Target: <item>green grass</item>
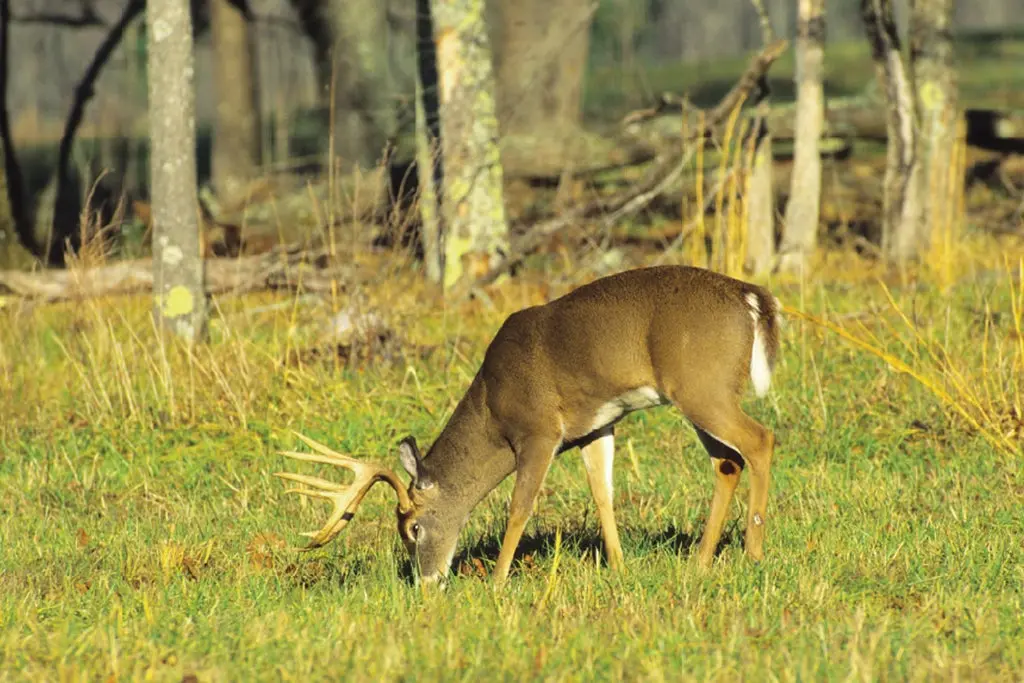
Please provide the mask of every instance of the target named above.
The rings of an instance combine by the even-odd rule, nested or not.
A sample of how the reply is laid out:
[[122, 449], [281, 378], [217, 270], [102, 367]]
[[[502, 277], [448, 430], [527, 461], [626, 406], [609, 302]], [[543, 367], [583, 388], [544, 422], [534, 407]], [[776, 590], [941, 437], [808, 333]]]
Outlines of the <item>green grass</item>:
[[[749, 410], [778, 433], [765, 561], [755, 566], [742, 553], [744, 476], [719, 558], [710, 573], [699, 572], [692, 558], [711, 496], [711, 469], [690, 428], [671, 408], [632, 415], [619, 428], [616, 500], [628, 572], [617, 576], [602, 565], [596, 516], [577, 454], [564, 454], [551, 471], [508, 585], [497, 590], [481, 575], [496, 559], [511, 482], [507, 481], [475, 511], [461, 540], [454, 581], [443, 593], [423, 594], [413, 586], [394, 528], [393, 500], [375, 489], [343, 536], [322, 550], [300, 555], [287, 548], [321, 523], [327, 509], [286, 495], [272, 472], [292, 465], [275, 451], [300, 445], [288, 431], [295, 428], [334, 447], [397, 465], [395, 442], [410, 431], [426, 442], [437, 433], [478, 363], [485, 344], [505, 313], [538, 296], [526, 285], [511, 283], [490, 309], [444, 310], [417, 304], [414, 287], [373, 292], [405, 336], [440, 345], [429, 360], [338, 371], [330, 363], [289, 369], [277, 360], [323, 311], [245, 312], [269, 297], [224, 300], [210, 346], [191, 357], [156, 343], [143, 299], [0, 312], [0, 680], [180, 680], [193, 673], [201, 680], [580, 680], [1017, 680], [1024, 665], [1023, 459], [998, 453], [908, 377], [797, 320], [788, 324], [772, 399], [748, 402]], [[990, 373], [1019, 384], [1021, 368], [1014, 365], [1009, 278], [971, 280], [945, 295], [927, 286], [894, 289], [897, 301], [964, 366], [980, 371], [984, 349]], [[913, 360], [881, 323], [896, 320], [877, 286], [839, 284], [775, 288], [786, 302], [821, 314], [881, 310], [865, 320], [890, 354]], [[992, 312], [988, 342], [982, 343], [986, 304]]]

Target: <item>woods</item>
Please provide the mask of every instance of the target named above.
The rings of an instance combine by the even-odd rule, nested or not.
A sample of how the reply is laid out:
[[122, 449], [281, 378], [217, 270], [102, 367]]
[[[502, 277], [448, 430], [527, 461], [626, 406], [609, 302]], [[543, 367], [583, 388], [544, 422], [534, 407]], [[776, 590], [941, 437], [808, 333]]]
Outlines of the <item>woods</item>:
[[[738, 248], [739, 271], [761, 276], [800, 271], [819, 250], [833, 212], [824, 210], [823, 159], [850, 154], [857, 140], [885, 140], [888, 149], [877, 217], [867, 217], [861, 236], [894, 264], [912, 261], [928, 250], [934, 226], [954, 223], [955, 203], [922, 200], [932, 188], [942, 197], [962, 184], [951, 179], [949, 165], [961, 116], [966, 144], [986, 149], [1012, 149], [1016, 139], [1008, 126], [983, 121], [1015, 121], [1015, 112], [965, 110], [957, 101], [949, 27], [956, 17], [950, 2], [911, 2], [908, 36], [901, 36], [890, 1], [863, 1], [860, 16], [882, 96], [826, 98], [823, 77], [828, 67], [825, 3], [814, 0], [793, 2], [795, 103], [768, 94], [775, 77], [763, 72], [757, 85], [712, 127], [698, 154], [692, 136], [714, 101], [696, 107], [677, 89], [660, 95], [652, 107], [621, 112], [616, 125], [584, 117], [584, 93], [590, 82], [594, 51], [602, 48], [603, 14], [588, 2], [432, 4], [366, 3], [355, 0], [290, 0], [287, 6], [311, 52], [315, 92], [310, 111], [321, 132], [308, 171], [274, 170], [298, 144], [277, 109], [265, 116], [270, 68], [257, 33], [261, 15], [245, 2], [213, 0], [202, 4], [195, 33], [208, 32], [214, 93], [208, 148], [200, 141], [194, 166], [200, 224], [219, 226], [202, 238], [204, 253], [237, 255], [280, 245], [322, 245], [336, 239], [338, 230], [378, 244], [413, 248], [427, 278], [443, 285], [486, 283], [556, 238], [579, 247], [590, 240], [582, 227], [608, 231], [621, 222], [657, 213], [695, 228], [677, 233], [687, 254], [700, 252], [693, 240], [707, 239], [712, 252]], [[71, 159], [91, 91], [141, 5], [126, 3], [96, 55], [68, 119], [51, 193], [26, 196], [11, 134], [3, 136], [12, 220], [24, 247], [53, 266], [93, 242], [106, 254], [124, 250], [124, 220], [141, 220], [154, 254], [158, 188], [151, 187], [152, 198], [117, 196], [118, 170], [92, 182]], [[755, 27], [764, 46], [786, 23], [775, 4], [746, 3], [741, 25]], [[626, 56], [643, 27], [630, 21], [621, 24], [614, 45]], [[623, 20], [643, 15], [625, 6], [612, 15]], [[873, 203], [872, 191], [857, 187], [861, 207]], [[741, 133], [745, 151], [723, 151]], [[677, 158], [688, 167], [678, 177], [668, 160]], [[99, 223], [88, 230], [77, 225], [82, 214]], [[666, 200], [680, 207], [678, 218], [665, 213]], [[83, 8], [89, 23], [106, 21]], [[845, 32], [848, 12], [834, 17]]]

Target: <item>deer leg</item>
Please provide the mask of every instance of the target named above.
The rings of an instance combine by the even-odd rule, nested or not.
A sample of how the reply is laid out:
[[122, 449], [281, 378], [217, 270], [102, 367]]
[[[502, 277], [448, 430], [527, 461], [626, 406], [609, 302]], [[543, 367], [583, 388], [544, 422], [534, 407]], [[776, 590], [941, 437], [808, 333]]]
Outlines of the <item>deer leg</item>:
[[613, 509], [613, 484], [612, 469], [614, 454], [614, 433], [609, 429], [605, 434], [581, 448], [582, 455], [592, 496], [597, 506], [605, 549], [609, 566], [615, 571], [624, 571], [624, 562]]
[[507, 578], [515, 552], [529, 518], [544, 479], [560, 444], [562, 439], [531, 439], [518, 454], [516, 476], [510, 507], [509, 519], [501, 548], [494, 571], [494, 581], [499, 584], [503, 583]]
[[773, 433], [748, 417], [751, 431], [756, 435], [752, 439], [752, 446], [746, 458], [750, 466], [750, 485], [745, 544], [747, 555], [755, 560], [761, 560], [763, 556], [763, 546], [765, 531], [766, 512], [770, 480], [770, 468], [774, 447], [774, 437]]
[[698, 436], [710, 456], [715, 479], [714, 491], [710, 511], [698, 552], [698, 561], [701, 566], [706, 568], [710, 566], [713, 560], [715, 551], [719, 542], [730, 503], [738, 483], [743, 465], [743, 461], [737, 452], [701, 428], [696, 427]]
[[[751, 480], [745, 543], [747, 555], [756, 560], [762, 559], [771, 464], [774, 444], [773, 433], [742, 412], [738, 406], [727, 409], [705, 410], [693, 422], [711, 438], [712, 447], [708, 448], [708, 442], [703, 435], [702, 440], [714, 459], [716, 455], [710, 448], [717, 448], [717, 453], [742, 456], [742, 461], [734, 460], [732, 465], [742, 462], [749, 466]], [[709, 564], [713, 550], [702, 543], [700, 559], [702, 564]], [[722, 467], [720, 462], [716, 471], [723, 476]], [[719, 486], [716, 479], [716, 500], [718, 496]], [[709, 531], [712, 522], [713, 516], [709, 521]]]

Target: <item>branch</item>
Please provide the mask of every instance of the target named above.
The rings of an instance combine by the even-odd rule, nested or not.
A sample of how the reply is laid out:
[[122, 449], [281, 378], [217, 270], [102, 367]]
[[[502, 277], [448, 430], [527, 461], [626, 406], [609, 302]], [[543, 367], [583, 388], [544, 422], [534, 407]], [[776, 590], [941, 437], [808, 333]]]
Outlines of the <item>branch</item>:
[[[326, 292], [351, 277], [351, 268], [344, 266], [327, 267], [328, 254], [326, 249], [307, 252], [296, 246], [283, 246], [257, 256], [206, 259], [205, 286], [207, 294], [237, 294], [248, 291], [271, 289], [301, 289], [308, 292]], [[52, 269], [33, 272], [0, 269], [0, 291], [6, 290], [18, 296], [50, 302], [86, 299], [103, 296], [142, 294], [152, 291], [154, 272], [151, 258], [118, 262], [93, 268]]]
[[524, 258], [535, 250], [550, 236], [570, 226], [598, 215], [604, 215], [606, 227], [642, 210], [674, 183], [680, 176], [693, 151], [691, 143], [722, 123], [734, 108], [743, 102], [756, 87], [769, 68], [788, 46], [788, 41], [780, 40], [766, 47], [752, 59], [747, 69], [734, 86], [715, 107], [708, 111], [701, 126], [694, 126], [680, 149], [660, 159], [639, 183], [611, 197], [593, 200], [569, 210], [558, 216], [536, 224], [511, 245], [510, 254], [493, 266], [477, 281], [476, 285], [487, 285], [519, 264]]
[[42, 250], [36, 241], [31, 213], [28, 206], [24, 186], [24, 181], [14, 146], [7, 107], [7, 90], [9, 39], [9, 30], [11, 19], [8, 0], [0, 0], [0, 153], [3, 157], [7, 195], [16, 234], [24, 247], [34, 255], [38, 257], [42, 255]]
[[[145, 0], [130, 0], [119, 18], [97, 50], [75, 90], [73, 101], [60, 142], [56, 172], [57, 182], [57, 206], [61, 205], [61, 200], [69, 190], [69, 169], [73, 143], [84, 116], [86, 106], [94, 94], [94, 86], [105, 65], [121, 40], [127, 27], [145, 9]], [[53, 239], [49, 261], [54, 264], [63, 263], [64, 240], [71, 235], [62, 229], [59, 220], [59, 212], [54, 212]]]

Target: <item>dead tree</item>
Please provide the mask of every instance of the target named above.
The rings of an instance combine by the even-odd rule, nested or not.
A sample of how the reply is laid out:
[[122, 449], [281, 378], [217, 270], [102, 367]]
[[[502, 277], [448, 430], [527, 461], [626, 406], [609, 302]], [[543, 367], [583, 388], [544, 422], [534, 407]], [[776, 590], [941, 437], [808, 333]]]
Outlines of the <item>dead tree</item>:
[[229, 201], [239, 196], [247, 183], [253, 178], [260, 161], [260, 132], [252, 38], [244, 6], [228, 0], [212, 0], [210, 4], [210, 20], [214, 75], [216, 87], [216, 113], [212, 146], [211, 171], [213, 188], [221, 198]]
[[958, 119], [956, 75], [953, 66], [953, 53], [950, 29], [953, 0], [912, 0], [910, 9], [911, 55], [918, 112], [920, 119], [920, 134], [918, 138], [918, 150], [921, 168], [919, 177], [923, 195], [929, 198], [921, 223], [919, 240], [921, 248], [927, 248], [935, 229], [951, 220], [953, 186], [950, 173]]
[[888, 139], [886, 167], [883, 184], [882, 250], [886, 258], [895, 263], [904, 263], [917, 255], [920, 247], [920, 220], [922, 208], [921, 185], [918, 179], [920, 168], [917, 156], [916, 139], [917, 130], [913, 93], [901, 55], [900, 39], [894, 19], [892, 0], [862, 0], [862, 15], [870, 44], [878, 78], [884, 90]]
[[461, 280], [470, 282], [487, 271], [508, 252], [508, 232], [503, 195], [503, 176], [500, 156], [489, 39], [483, 19], [484, 0], [432, 0], [431, 4], [438, 66], [443, 174], [444, 256], [444, 285], [447, 289]]
[[796, 50], [796, 76], [797, 96], [793, 172], [781, 248], [779, 268], [784, 271], [796, 271], [801, 269], [816, 247], [820, 215], [821, 187], [821, 162], [819, 148], [823, 127], [824, 110], [823, 77], [824, 47], [826, 29], [824, 0], [798, 0], [798, 20]]
[[149, 6], [146, 13], [148, 48], [148, 85], [153, 226], [154, 316], [159, 327], [170, 329], [190, 343], [201, 340], [206, 334], [206, 303], [197, 206], [197, 189], [195, 143], [194, 63], [191, 14], [188, 0], [163, 0]]

